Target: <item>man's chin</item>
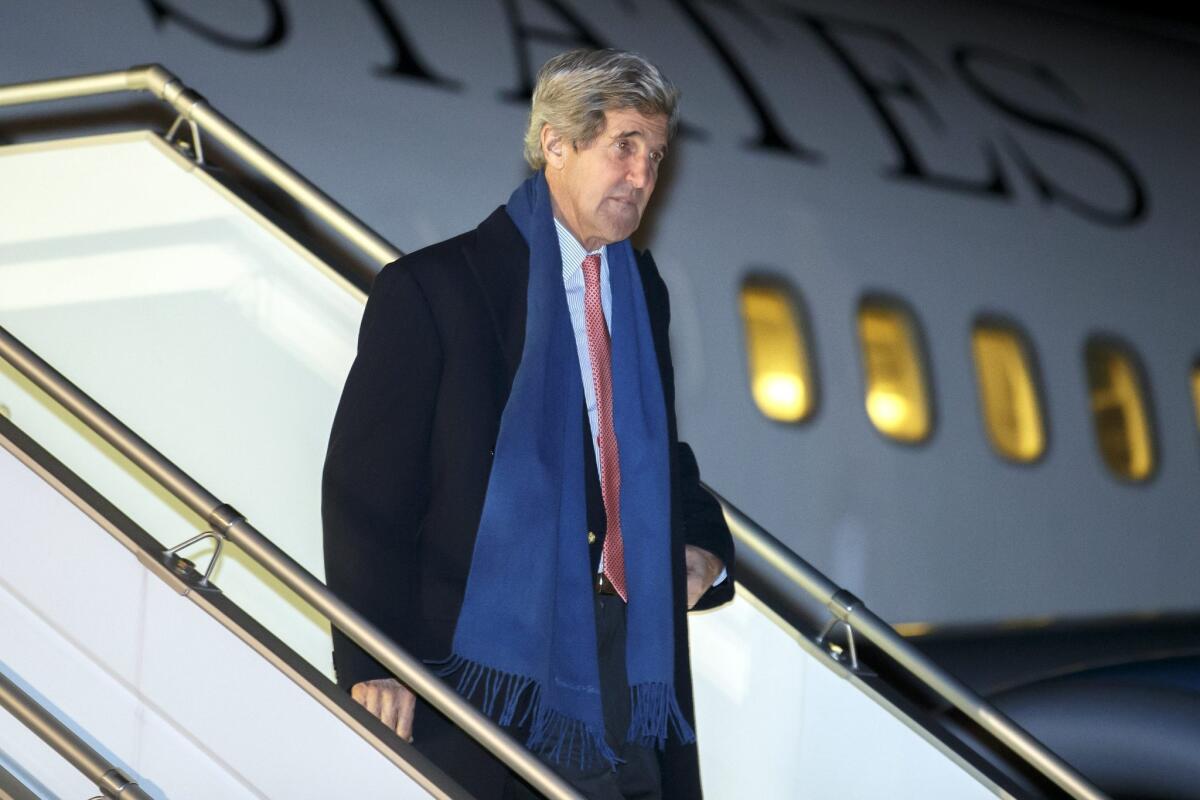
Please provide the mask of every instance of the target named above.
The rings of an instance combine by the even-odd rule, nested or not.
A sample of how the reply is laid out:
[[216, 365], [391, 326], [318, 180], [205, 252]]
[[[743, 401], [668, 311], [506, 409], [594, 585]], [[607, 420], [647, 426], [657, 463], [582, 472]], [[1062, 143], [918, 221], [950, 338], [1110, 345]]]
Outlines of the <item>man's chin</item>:
[[610, 242], [614, 242], [621, 241], [630, 237], [637, 229], [640, 222], [640, 216], [636, 214], [632, 214], [625, 218], [624, 214], [621, 218], [612, 218], [608, 219], [607, 232]]

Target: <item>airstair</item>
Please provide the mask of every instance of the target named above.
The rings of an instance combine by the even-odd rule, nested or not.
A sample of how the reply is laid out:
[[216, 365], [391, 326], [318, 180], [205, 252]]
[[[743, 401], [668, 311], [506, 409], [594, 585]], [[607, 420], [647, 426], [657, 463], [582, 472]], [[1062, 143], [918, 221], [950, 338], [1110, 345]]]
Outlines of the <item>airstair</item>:
[[[549, 798], [575, 797], [562, 781], [323, 586], [318, 483], [330, 421], [351, 360], [364, 299], [362, 275], [320, 256], [310, 240], [335, 239], [377, 268], [399, 253], [267, 151], [161, 67], [0, 87], [0, 107], [146, 91], [178, 115], [167, 129], [70, 136], [0, 147], [0, 796], [170, 798], [467, 797], [460, 787], [354, 703], [332, 681], [329, 630], [335, 624]], [[852, 595], [833, 584], [724, 500], [739, 552], [737, 601], [690, 619], [702, 776], [709, 798], [878, 797], [1104, 797], [1068, 765], [916, 651]], [[303, 222], [290, 219], [251, 190], [264, 183], [290, 200]], [[235, 164], [259, 177], [256, 184], [237, 183], [222, 166]]]

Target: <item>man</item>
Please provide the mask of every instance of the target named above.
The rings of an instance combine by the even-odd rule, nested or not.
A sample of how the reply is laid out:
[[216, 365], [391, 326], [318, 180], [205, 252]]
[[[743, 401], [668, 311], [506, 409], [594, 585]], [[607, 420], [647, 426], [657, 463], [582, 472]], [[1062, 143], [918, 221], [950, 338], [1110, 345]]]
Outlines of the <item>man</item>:
[[[676, 437], [667, 291], [648, 253], [636, 254], [628, 243], [649, 201], [678, 118], [677, 91], [652, 64], [634, 54], [610, 50], [566, 52], [542, 67], [533, 98], [524, 154], [535, 174], [475, 230], [401, 258], [378, 274], [365, 310], [357, 353], [332, 427], [323, 490], [327, 584], [396, 641], [438, 669], [457, 689], [591, 798], [699, 797], [685, 613], [732, 599], [733, 544], [717, 504], [701, 487], [694, 456]], [[350, 641], [334, 632], [337, 679], [363, 705], [479, 797], [524, 797], [529, 790]]]

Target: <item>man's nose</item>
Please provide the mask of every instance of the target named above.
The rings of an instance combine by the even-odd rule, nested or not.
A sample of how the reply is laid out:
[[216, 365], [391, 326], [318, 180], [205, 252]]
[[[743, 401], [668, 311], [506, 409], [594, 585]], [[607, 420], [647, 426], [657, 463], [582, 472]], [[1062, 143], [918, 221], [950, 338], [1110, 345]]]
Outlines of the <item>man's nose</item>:
[[630, 166], [628, 180], [636, 189], [644, 189], [654, 180], [654, 166], [650, 158], [648, 157], [635, 158]]

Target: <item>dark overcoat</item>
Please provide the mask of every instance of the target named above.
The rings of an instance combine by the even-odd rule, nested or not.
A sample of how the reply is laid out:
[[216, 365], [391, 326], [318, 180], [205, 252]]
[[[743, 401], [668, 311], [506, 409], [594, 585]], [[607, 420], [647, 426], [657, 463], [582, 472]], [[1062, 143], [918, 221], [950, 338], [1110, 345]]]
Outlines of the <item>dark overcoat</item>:
[[[523, 351], [529, 248], [501, 206], [474, 230], [408, 255], [386, 266], [376, 277], [365, 308], [356, 355], [338, 407], [328, 447], [322, 493], [326, 581], [330, 588], [416, 657], [429, 660], [447, 657], [464, 594], [502, 413]], [[697, 605], [697, 611], [730, 601], [733, 595], [733, 544], [717, 502], [699, 486], [698, 468], [690, 447], [678, 441], [668, 335], [669, 306], [666, 288], [648, 251], [637, 258], [662, 379], [668, 421], [675, 618], [676, 685], [685, 714], [694, 724], [687, 639], [684, 544], [698, 545], [722, 558], [730, 578], [709, 590]], [[449, 774], [481, 798], [501, 796], [505, 770], [428, 706], [419, 702], [414, 723], [414, 744]], [[701, 796], [695, 746], [670, 742], [662, 760], [666, 797], [695, 799]], [[334, 663], [340, 687], [390, 674], [349, 639], [334, 631]], [[588, 529], [578, 533], [592, 540], [593, 568], [597, 567], [604, 533], [604, 512], [587, 422], [584, 418]]]

